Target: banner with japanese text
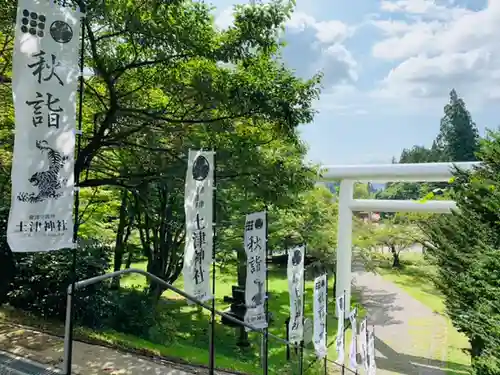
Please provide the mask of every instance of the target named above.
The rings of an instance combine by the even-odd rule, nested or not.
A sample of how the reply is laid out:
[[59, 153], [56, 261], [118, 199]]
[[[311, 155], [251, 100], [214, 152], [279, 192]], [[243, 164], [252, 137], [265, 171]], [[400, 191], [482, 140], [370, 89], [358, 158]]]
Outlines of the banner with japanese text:
[[183, 274], [185, 292], [203, 302], [213, 298], [210, 286], [210, 266], [212, 262], [213, 242], [213, 201], [214, 179], [214, 151], [203, 151], [189, 150], [185, 186], [185, 218], [186, 222], [185, 233], [185, 244]]
[[344, 352], [345, 344], [344, 340], [345, 338], [344, 328], [345, 312], [345, 295], [342, 295], [336, 298], [336, 305], [338, 317], [338, 323], [336, 341], [336, 351], [338, 355], [337, 363], [342, 364], [344, 363], [345, 351]]
[[80, 19], [83, 15], [68, 2], [48, 0], [18, 0], [14, 47], [12, 84], [15, 113], [15, 135], [12, 165], [12, 193], [7, 238], [11, 250], [15, 252], [47, 251], [73, 247], [74, 161], [76, 118], [76, 106], [79, 72]]
[[352, 334], [349, 352], [350, 368], [354, 371], [356, 372], [357, 368], [357, 316], [358, 312], [356, 307], [349, 313], [349, 318], [351, 326], [351, 330]]
[[288, 255], [287, 278], [288, 278], [290, 302], [290, 318], [288, 330], [289, 332], [289, 342], [297, 344], [303, 340], [304, 335], [303, 318], [304, 318], [303, 309], [304, 287], [304, 267], [305, 247], [301, 246], [289, 250]]
[[244, 319], [246, 323], [250, 324], [257, 328], [263, 328], [267, 327], [267, 322], [265, 308], [267, 268], [266, 267], [267, 244], [266, 233], [266, 211], [249, 214], [246, 218], [244, 232], [244, 245], [247, 258], [247, 269], [245, 293], [246, 314]]
[[367, 373], [369, 368], [368, 365], [368, 326], [367, 320], [366, 318], [361, 321], [360, 326], [360, 351], [363, 368], [364, 368]]
[[327, 354], [327, 345], [326, 341], [327, 337], [326, 327], [327, 321], [327, 290], [328, 284], [326, 275], [323, 275], [316, 278], [314, 282], [313, 304], [314, 318], [314, 335], [313, 342], [316, 354], [319, 359], [324, 358]]
[[368, 375], [375, 375], [377, 369], [375, 359], [375, 336], [373, 331], [369, 333], [368, 342]]

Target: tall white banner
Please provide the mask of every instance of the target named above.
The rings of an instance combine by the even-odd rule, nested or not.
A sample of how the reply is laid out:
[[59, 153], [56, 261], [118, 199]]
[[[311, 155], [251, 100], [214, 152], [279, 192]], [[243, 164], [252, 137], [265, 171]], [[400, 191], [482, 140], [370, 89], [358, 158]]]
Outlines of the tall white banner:
[[247, 270], [245, 294], [246, 307], [245, 322], [252, 325], [257, 328], [263, 328], [267, 327], [267, 322], [265, 310], [266, 284], [267, 271], [266, 266], [267, 245], [266, 232], [266, 211], [249, 214], [246, 217], [244, 235], [244, 243], [247, 260]]
[[289, 250], [288, 255], [288, 262], [287, 273], [289, 285], [290, 305], [289, 342], [297, 344], [303, 340], [304, 336], [303, 320], [304, 316], [303, 311], [304, 285], [304, 267], [305, 247], [301, 246]]
[[356, 371], [357, 367], [357, 312], [357, 308], [355, 308], [350, 312], [349, 317], [349, 319], [351, 324], [351, 328], [352, 336], [350, 345], [349, 356], [350, 368], [354, 371]]
[[214, 151], [203, 151], [189, 150], [186, 180], [185, 185], [185, 211], [186, 229], [183, 273], [184, 283], [184, 291], [201, 301], [206, 301], [212, 299], [210, 284], [210, 266], [212, 262], [213, 228], [213, 200], [214, 178]]
[[361, 357], [363, 366], [366, 372], [367, 372], [369, 368], [368, 365], [368, 341], [367, 320], [366, 318], [361, 321], [360, 326], [360, 335]]
[[341, 294], [336, 300], [336, 306], [338, 314], [338, 323], [336, 341], [336, 351], [338, 355], [337, 363], [342, 364], [344, 363], [345, 355], [345, 345], [344, 340], [345, 336], [344, 331], [345, 309], [345, 296]]
[[326, 326], [327, 312], [327, 290], [328, 284], [326, 275], [323, 275], [316, 278], [314, 282], [314, 299], [313, 303], [314, 315], [314, 336], [313, 341], [316, 354], [319, 359], [324, 358], [327, 354], [327, 342], [326, 344], [327, 337]]
[[49, 0], [18, 0], [13, 61], [13, 98], [15, 110], [15, 136], [12, 166], [12, 193], [7, 235], [8, 244], [13, 252], [47, 251], [74, 247], [73, 240], [74, 160], [76, 117], [76, 105], [79, 71], [80, 12], [72, 7], [54, 3]]
[[368, 344], [368, 375], [375, 375], [376, 373], [376, 368], [377, 370], [375, 359], [375, 336], [373, 331], [369, 333]]

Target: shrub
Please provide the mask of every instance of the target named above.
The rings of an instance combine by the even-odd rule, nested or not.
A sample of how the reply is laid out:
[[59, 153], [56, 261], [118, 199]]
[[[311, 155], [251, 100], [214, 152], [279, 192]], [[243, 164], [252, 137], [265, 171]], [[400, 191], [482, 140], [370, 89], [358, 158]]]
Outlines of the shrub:
[[9, 289], [10, 284], [12, 280], [14, 273], [14, 263], [12, 254], [8, 246], [6, 237], [7, 229], [8, 216], [9, 212], [8, 208], [0, 207], [0, 304], [6, 303], [7, 296]]
[[[67, 289], [72, 281], [72, 251], [65, 250], [42, 253], [15, 254], [16, 266], [16, 271], [10, 287], [7, 300], [12, 306], [31, 312], [41, 317], [61, 320], [65, 318]], [[104, 315], [108, 301], [107, 284], [98, 283], [78, 291], [75, 300], [75, 313], [81, 323], [91, 326], [99, 324], [100, 317]], [[109, 250], [96, 241], [88, 240], [81, 243], [77, 251], [77, 267], [76, 272], [78, 281], [103, 274], [107, 271], [109, 262]]]

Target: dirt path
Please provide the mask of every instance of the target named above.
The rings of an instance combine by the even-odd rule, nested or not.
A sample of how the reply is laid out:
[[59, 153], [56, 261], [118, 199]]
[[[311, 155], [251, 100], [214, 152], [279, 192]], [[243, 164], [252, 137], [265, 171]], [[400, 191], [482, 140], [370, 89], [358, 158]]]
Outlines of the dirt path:
[[[101, 346], [90, 345], [79, 342], [74, 342], [73, 351], [73, 374], [88, 375], [144, 375], [148, 374], [189, 375], [208, 374], [208, 370], [201, 368], [161, 361], [156, 361], [136, 355], [129, 354]], [[17, 325], [5, 322], [0, 324], [0, 351], [5, 353], [0, 355], [0, 373], [3, 374], [2, 363], [7, 358], [24, 358], [46, 366], [53, 371], [61, 370], [63, 359], [63, 339], [52, 336]], [[11, 371], [12, 374], [21, 375], [28, 372]], [[222, 375], [225, 373], [219, 372], [217, 373]]]
[[427, 307], [390, 282], [375, 274], [363, 271], [360, 267], [353, 266], [353, 274], [355, 289], [362, 294], [362, 302], [368, 312], [368, 319], [370, 326], [374, 325], [376, 340], [376, 353], [377, 375], [395, 374], [423, 374], [440, 375], [445, 374], [447, 323], [444, 318], [436, 314]]

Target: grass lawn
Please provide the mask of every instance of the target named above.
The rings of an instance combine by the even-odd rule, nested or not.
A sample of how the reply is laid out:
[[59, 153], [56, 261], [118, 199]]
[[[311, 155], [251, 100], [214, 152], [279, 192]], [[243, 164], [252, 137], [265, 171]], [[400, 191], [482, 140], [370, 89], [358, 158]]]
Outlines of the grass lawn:
[[[163, 298], [168, 302], [168, 309], [174, 313], [177, 326], [177, 340], [171, 345], [163, 346], [162, 350], [169, 356], [184, 358], [193, 363], [208, 364], [208, 357], [209, 311], [200, 311], [197, 307], [189, 306], [173, 292], [168, 291], [163, 294]], [[219, 318], [216, 328], [216, 358], [217, 366], [224, 368], [253, 373], [261, 371], [259, 366], [260, 360], [261, 336], [255, 333], [250, 333], [251, 349], [242, 349], [236, 346], [239, 330], [222, 325]], [[289, 305], [288, 282], [285, 269], [270, 268], [269, 273], [269, 290], [270, 294], [269, 311], [274, 315], [269, 331], [272, 335], [286, 338], [285, 323], [289, 313]], [[292, 358], [291, 363], [286, 360], [286, 345], [270, 337], [269, 344], [269, 369], [271, 373], [281, 373], [286, 369], [292, 370], [290, 367], [298, 364], [298, 358], [292, 350]], [[216, 294], [216, 309], [224, 310], [230, 307], [223, 300], [223, 296], [231, 296], [231, 287], [237, 283], [236, 272], [221, 272], [217, 275]], [[328, 341], [333, 343], [337, 328], [337, 322], [334, 316], [333, 288], [333, 280], [330, 280], [328, 326]], [[305, 290], [305, 316], [312, 319], [313, 295], [313, 281], [306, 281]], [[144, 277], [140, 275], [127, 275], [122, 281], [122, 286], [131, 288], [144, 287], [146, 282]], [[309, 345], [306, 349], [304, 357], [304, 369], [314, 360], [313, 346]], [[329, 349], [329, 359], [336, 359], [335, 348], [333, 344]], [[147, 263], [135, 263], [134, 268], [145, 269]], [[182, 275], [174, 285], [183, 289]], [[348, 345], [350, 338], [348, 330], [346, 340]], [[354, 304], [357, 296], [353, 296]]]
[[[190, 306], [180, 297], [168, 291], [163, 294], [159, 309], [163, 309], [172, 317], [175, 328], [175, 338], [166, 343], [159, 340], [153, 342], [131, 335], [113, 331], [93, 331], [79, 326], [75, 333], [78, 338], [121, 348], [136, 350], [147, 355], [158, 355], [172, 359], [180, 359], [192, 364], [209, 365], [209, 329], [210, 313], [195, 306]], [[261, 334], [249, 333], [251, 347], [243, 349], [236, 346], [239, 330], [221, 324], [220, 318], [217, 318], [215, 338], [216, 342], [216, 364], [218, 368], [232, 370], [250, 374], [260, 373]], [[285, 322], [289, 313], [289, 304], [288, 283], [285, 270], [273, 268], [269, 270], [269, 289], [270, 295], [269, 308], [274, 320], [271, 324], [269, 332], [282, 338], [286, 337]], [[270, 337], [269, 342], [269, 373], [286, 374], [298, 373], [299, 356], [292, 350], [290, 362], [286, 360], [286, 345]], [[236, 284], [236, 272], [221, 272], [217, 275], [216, 292], [216, 309], [223, 310], [229, 308], [229, 304], [223, 302], [223, 296], [231, 296], [231, 286]], [[329, 281], [328, 342], [333, 344], [329, 347], [329, 359], [336, 360], [334, 340], [337, 328], [337, 322], [334, 316], [333, 280]], [[46, 331], [62, 334], [61, 324], [44, 324], [31, 317], [4, 313], [2, 317], [29, 325], [41, 327]], [[304, 369], [309, 369], [308, 374], [322, 371], [323, 365], [316, 363], [312, 343], [306, 347], [304, 358]], [[124, 277], [121, 284], [123, 288], [142, 288], [147, 285], [144, 276], [131, 274]], [[305, 313], [306, 317], [312, 319], [313, 293], [313, 281], [306, 281]], [[145, 269], [146, 263], [135, 263], [132, 267]], [[350, 329], [346, 334], [346, 353], [350, 340]], [[183, 290], [182, 277], [174, 285]], [[358, 299], [353, 295], [353, 304]], [[365, 311], [360, 308], [361, 317]]]
[[[380, 259], [377, 269], [380, 274], [386, 279], [397, 285], [414, 298], [445, 318], [448, 326], [441, 333], [433, 332], [429, 333], [437, 335], [442, 347], [446, 347], [446, 360], [448, 364], [447, 374], [462, 374], [463, 367], [470, 367], [470, 358], [468, 354], [464, 352], [464, 348], [469, 348], [468, 340], [465, 336], [457, 331], [453, 326], [450, 320], [445, 313], [445, 309], [443, 298], [433, 285], [432, 280], [435, 269], [425, 261], [422, 255], [417, 253], [401, 253], [401, 259], [404, 266], [401, 270], [391, 269], [391, 258], [384, 258]], [[436, 357], [439, 355], [439, 348], [436, 348]], [[433, 330], [433, 327], [428, 327], [429, 330]], [[440, 360], [441, 358], [435, 358], [433, 359]]]

